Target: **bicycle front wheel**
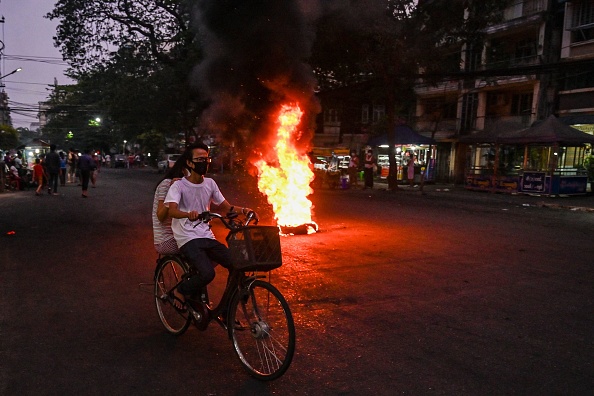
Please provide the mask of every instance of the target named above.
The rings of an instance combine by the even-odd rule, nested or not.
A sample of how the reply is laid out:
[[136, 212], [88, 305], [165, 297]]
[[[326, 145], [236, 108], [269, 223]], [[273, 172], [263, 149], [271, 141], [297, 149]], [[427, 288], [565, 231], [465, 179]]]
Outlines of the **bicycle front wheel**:
[[186, 331], [191, 322], [191, 317], [186, 309], [179, 309], [174, 306], [175, 297], [173, 293], [173, 290], [183, 278], [188, 270], [187, 265], [177, 257], [167, 257], [158, 264], [155, 274], [154, 295], [158, 315], [162, 323], [168, 332], [175, 335], [181, 335]]
[[261, 380], [273, 380], [284, 374], [288, 369], [294, 354], [295, 346], [295, 332], [294, 321], [288, 305], [280, 291], [267, 282], [256, 280], [246, 289], [242, 290], [236, 294], [230, 306], [229, 322], [229, 329], [235, 350], [242, 364], [251, 375]]

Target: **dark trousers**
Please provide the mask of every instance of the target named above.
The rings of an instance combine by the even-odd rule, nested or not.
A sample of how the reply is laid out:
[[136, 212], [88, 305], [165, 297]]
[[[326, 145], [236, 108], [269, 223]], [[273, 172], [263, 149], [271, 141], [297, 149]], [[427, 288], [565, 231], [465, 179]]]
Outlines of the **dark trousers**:
[[87, 191], [90, 178], [90, 170], [80, 170], [80, 173], [82, 181], [82, 189], [83, 191]]
[[373, 172], [373, 168], [366, 168], [368, 167], [364, 168], [364, 183], [365, 187], [373, 188], [373, 178], [374, 177]]
[[180, 250], [190, 264], [197, 270], [198, 274], [190, 278], [179, 286], [180, 292], [185, 295], [193, 295], [213, 280], [215, 276], [213, 261], [220, 264], [227, 269], [231, 268], [231, 256], [229, 250], [225, 245], [214, 239], [206, 238], [192, 240], [183, 245]]
[[59, 173], [57, 173], [49, 172], [49, 183], [48, 188], [52, 190], [55, 193], [57, 193], [58, 181], [59, 177]]

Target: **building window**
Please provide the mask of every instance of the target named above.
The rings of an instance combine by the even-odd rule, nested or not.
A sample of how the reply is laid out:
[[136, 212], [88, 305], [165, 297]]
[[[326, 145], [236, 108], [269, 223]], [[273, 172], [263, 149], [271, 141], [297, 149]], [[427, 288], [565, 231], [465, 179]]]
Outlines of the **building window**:
[[362, 124], [368, 124], [369, 122], [369, 105], [363, 105], [362, 108], [361, 120]]
[[531, 93], [517, 94], [512, 95], [512, 99], [511, 108], [510, 114], [517, 116], [531, 114], [532, 110], [532, 106], [533, 92], [529, 92]]
[[424, 111], [425, 115], [439, 118], [440, 119], [457, 119], [457, 100], [456, 98], [448, 100], [448, 99], [442, 97], [440, 98], [434, 98], [423, 101]]
[[579, 71], [581, 72], [568, 73], [564, 76], [563, 81], [563, 90], [573, 90], [577, 89], [590, 88], [594, 87], [594, 71]]
[[324, 122], [327, 123], [335, 123], [339, 122], [338, 111], [335, 109], [329, 109], [324, 111]]
[[476, 118], [478, 103], [478, 93], [472, 93], [470, 94], [465, 94], [462, 99], [462, 112], [460, 122], [460, 126], [461, 132], [467, 132], [475, 129], [476, 125]]
[[537, 41], [530, 39], [520, 40], [516, 45], [515, 52], [515, 63], [524, 63], [533, 61], [536, 57], [537, 53]]
[[466, 51], [466, 55], [465, 70], [470, 71], [479, 70], [482, 62], [482, 51], [483, 51], [482, 47], [477, 45], [469, 44], [469, 48]]
[[376, 123], [385, 117], [385, 106], [383, 105], [375, 105], [374, 103], [373, 108], [373, 123]]
[[585, 41], [594, 40], [594, 1], [583, 1], [579, 2], [575, 2], [573, 6], [572, 21], [571, 19], [572, 40], [573, 43]]

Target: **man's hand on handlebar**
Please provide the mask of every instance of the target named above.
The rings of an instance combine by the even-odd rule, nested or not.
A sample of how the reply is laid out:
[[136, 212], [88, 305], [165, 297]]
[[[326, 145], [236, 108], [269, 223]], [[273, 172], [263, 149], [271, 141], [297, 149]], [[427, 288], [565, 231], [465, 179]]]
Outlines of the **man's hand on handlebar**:
[[196, 211], [189, 211], [188, 214], [187, 218], [191, 221], [194, 221], [198, 219], [199, 217], [199, 213]]

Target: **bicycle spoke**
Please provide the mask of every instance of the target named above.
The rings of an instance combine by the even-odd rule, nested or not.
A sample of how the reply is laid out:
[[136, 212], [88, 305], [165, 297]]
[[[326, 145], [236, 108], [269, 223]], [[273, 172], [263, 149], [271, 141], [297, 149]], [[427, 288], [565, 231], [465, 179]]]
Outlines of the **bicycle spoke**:
[[187, 330], [191, 320], [187, 312], [183, 312], [174, 306], [175, 298], [173, 291], [177, 286], [185, 273], [185, 266], [182, 262], [175, 259], [170, 259], [160, 263], [155, 274], [155, 297], [157, 312], [161, 321], [168, 332], [177, 335], [181, 334]]
[[294, 351], [294, 345], [295, 337], [293, 320], [285, 300], [277, 289], [265, 282], [257, 281], [251, 286], [249, 294], [236, 296], [232, 311], [233, 319], [248, 324], [249, 332], [235, 328], [231, 331], [236, 352], [245, 368], [253, 375], [258, 378], [267, 380], [277, 378], [286, 371], [291, 361]]

